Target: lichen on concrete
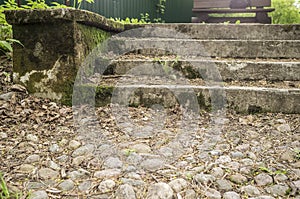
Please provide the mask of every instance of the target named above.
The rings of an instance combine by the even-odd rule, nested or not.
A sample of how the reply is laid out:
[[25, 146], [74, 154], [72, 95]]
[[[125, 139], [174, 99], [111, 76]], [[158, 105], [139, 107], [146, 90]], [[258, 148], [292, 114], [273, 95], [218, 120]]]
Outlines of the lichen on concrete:
[[16, 71], [14, 76], [19, 76], [19, 82], [26, 86], [29, 92], [33, 93], [37, 96], [41, 97], [48, 98], [66, 103], [70, 100], [67, 94], [72, 91], [72, 87], [67, 84], [72, 82], [70, 80], [74, 78], [70, 76], [69, 77], [64, 68], [68, 66], [68, 64], [72, 63], [72, 57], [65, 58], [67, 57], [61, 56], [55, 63], [52, 69], [46, 70], [32, 70], [26, 73], [21, 77]]
[[88, 54], [90, 52], [99, 44], [103, 42], [107, 39], [112, 35], [110, 32], [105, 31], [98, 28], [84, 25], [80, 24], [76, 24], [75, 28], [74, 37], [76, 42], [75, 45], [75, 49], [77, 53], [76, 59], [77, 58], [79, 62], [82, 62], [83, 60]]
[[[13, 28], [14, 39], [19, 40], [25, 47], [14, 45], [14, 81], [25, 85], [30, 93], [42, 97], [50, 98], [71, 106], [72, 102], [73, 87], [77, 73], [86, 56], [100, 43], [104, 41], [116, 32], [122, 31], [124, 27], [121, 24], [110, 21], [101, 16], [91, 12], [72, 9], [51, 9], [47, 10], [29, 10], [7, 11], [6, 15], [8, 22], [12, 24]], [[93, 68], [89, 73], [94, 73]]]
[[112, 95], [114, 88], [113, 86], [109, 86], [103, 85], [101, 86], [97, 86], [96, 91], [96, 97], [95, 95], [96, 102], [96, 106], [103, 106], [110, 103]]

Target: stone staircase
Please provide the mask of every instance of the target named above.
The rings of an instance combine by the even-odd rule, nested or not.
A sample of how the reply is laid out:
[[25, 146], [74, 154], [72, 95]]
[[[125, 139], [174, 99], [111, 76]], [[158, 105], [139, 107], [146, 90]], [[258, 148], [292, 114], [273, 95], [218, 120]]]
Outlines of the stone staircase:
[[[94, 67], [92, 74], [80, 79], [88, 79], [84, 81], [77, 80], [74, 91], [75, 103], [84, 100], [82, 96], [95, 99], [96, 105], [100, 106], [110, 103], [114, 103], [132, 106], [145, 106], [150, 107], [157, 104], [166, 107], [178, 105], [193, 109], [203, 108], [209, 110], [216, 110], [228, 108], [244, 113], [271, 112], [294, 113], [300, 113], [300, 26], [294, 25], [287, 26], [281, 25], [233, 25], [215, 24], [211, 25], [205, 24], [163, 24], [159, 25], [148, 25], [138, 28], [127, 27], [127, 31], [114, 36], [97, 51], [91, 53], [86, 62], [91, 62]], [[96, 87], [96, 93], [91, 95], [82, 95], [82, 87]]]

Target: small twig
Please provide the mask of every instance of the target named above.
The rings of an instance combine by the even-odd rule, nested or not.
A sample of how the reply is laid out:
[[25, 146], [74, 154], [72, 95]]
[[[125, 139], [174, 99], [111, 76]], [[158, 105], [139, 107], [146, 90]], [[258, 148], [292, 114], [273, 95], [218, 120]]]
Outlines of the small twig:
[[152, 174], [150, 176], [158, 183], [159, 182], [157, 178]]
[[296, 130], [300, 127], [300, 123], [299, 125], [295, 127], [292, 131], [292, 132], [296, 132]]

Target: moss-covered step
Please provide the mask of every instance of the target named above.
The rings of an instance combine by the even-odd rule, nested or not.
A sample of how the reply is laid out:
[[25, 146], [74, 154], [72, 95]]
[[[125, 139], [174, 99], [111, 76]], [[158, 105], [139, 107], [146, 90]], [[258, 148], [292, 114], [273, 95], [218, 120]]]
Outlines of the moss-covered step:
[[183, 79], [179, 79], [154, 77], [149, 78], [135, 77], [130, 77], [118, 79], [115, 76], [107, 79], [103, 79], [100, 84], [83, 84], [74, 89], [74, 95], [76, 99], [76, 104], [81, 103], [89, 103], [98, 106], [102, 106], [110, 103], [114, 103], [132, 106], [143, 106], [150, 107], [156, 104], [159, 104], [165, 107], [171, 107], [179, 104], [183, 106], [187, 105], [199, 105], [199, 107], [207, 110], [223, 108], [225, 107], [233, 109], [239, 112], [246, 112], [250, 113], [257, 112], [271, 112], [294, 113], [300, 113], [300, 82], [296, 80], [295, 85], [290, 85], [289, 82], [282, 82], [274, 83], [262, 81], [263, 82], [230, 82], [226, 83], [218, 82], [206, 82], [200, 79], [195, 79], [191, 81], [187, 81]]
[[[233, 86], [220, 88], [216, 87], [202, 86], [180, 85], [141, 85], [123, 86], [119, 85], [118, 87], [106, 86], [101, 86], [97, 87], [95, 101], [97, 106], [101, 106], [111, 102], [112, 96], [114, 96], [112, 103], [128, 104], [130, 106], [145, 106], [150, 107], [156, 104], [160, 104], [165, 107], [170, 107], [179, 104], [184, 105], [192, 103], [198, 103], [199, 107], [206, 109], [219, 108], [223, 107], [223, 103], [226, 101], [226, 106], [240, 112], [248, 113], [265, 112], [296, 113], [300, 114], [300, 89], [282, 89], [270, 88], [248, 87], [237, 87]], [[210, 93], [215, 93], [213, 100], [213, 104]], [[179, 98], [181, 102], [177, 102]]]
[[[145, 75], [150, 72], [150, 73], [160, 75], [167, 72], [172, 73], [179, 73], [186, 78], [190, 79], [199, 78], [203, 78], [207, 80], [210, 78], [218, 78], [224, 81], [243, 81], [247, 80], [252, 81], [264, 80], [269, 81], [300, 81], [300, 60], [265, 60], [247, 59], [249, 60], [241, 59], [214, 59], [192, 60], [182, 60], [174, 56], [162, 57], [154, 57], [135, 55], [130, 55], [111, 62], [111, 63], [102, 74], [107, 75], [124, 75], [133, 73], [133, 71], [139, 70], [139, 73], [136, 72], [137, 75]], [[102, 72], [95, 67], [95, 72]], [[218, 73], [213, 75], [212, 73]]]
[[116, 33], [125, 29], [122, 24], [111, 21], [97, 14], [87, 11], [72, 9], [48, 9], [46, 10], [17, 10], [5, 12], [8, 23], [12, 24], [14, 38], [20, 41], [23, 45], [14, 45], [13, 54], [13, 61], [14, 81], [25, 85], [29, 93], [59, 101], [66, 104], [70, 104], [73, 90], [73, 86], [79, 67], [87, 55], [99, 44]]

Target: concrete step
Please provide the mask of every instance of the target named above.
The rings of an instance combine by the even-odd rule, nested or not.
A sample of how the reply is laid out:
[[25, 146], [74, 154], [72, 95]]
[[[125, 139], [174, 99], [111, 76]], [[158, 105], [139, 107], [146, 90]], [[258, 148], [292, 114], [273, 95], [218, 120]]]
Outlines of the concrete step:
[[172, 77], [156, 77], [146, 78], [134, 76], [124, 77], [103, 77], [100, 84], [93, 81], [75, 87], [73, 98], [77, 100], [76, 105], [79, 102], [85, 102], [92, 100], [98, 106], [102, 106], [110, 103], [131, 106], [143, 106], [150, 107], [157, 104], [166, 107], [170, 107], [178, 105], [185, 107], [192, 107], [193, 111], [198, 105], [200, 109], [213, 110], [228, 108], [244, 113], [269, 112], [296, 113], [300, 113], [300, 82], [284, 82], [271, 84], [265, 81], [253, 82], [230, 82], [226, 83], [218, 82], [207, 82], [200, 79], [195, 79], [191, 81], [184, 79], [172, 79]]
[[[218, 109], [223, 107], [223, 103], [227, 107], [244, 113], [267, 112], [300, 113], [300, 89], [281, 89], [271, 88], [249, 87], [241, 87], [233, 86], [220, 88], [220, 87], [199, 86], [183, 85], [179, 86], [163, 85], [132, 85], [130, 86], [120, 85], [116, 87], [101, 86], [97, 88], [96, 98], [96, 105], [101, 106], [111, 102], [112, 96], [114, 96], [112, 103], [127, 104], [130, 106], [145, 106], [150, 107], [156, 104], [160, 104], [165, 107], [170, 107], [178, 104], [177, 98], [181, 99], [179, 104], [184, 106], [188, 103], [198, 103], [199, 107], [210, 110], [211, 109]], [[210, 93], [215, 93], [214, 97], [211, 97]], [[211, 98], [213, 98], [213, 103]]]
[[[199, 78], [203, 78], [207, 80], [211, 77], [217, 77], [221, 80], [226, 81], [243, 81], [247, 80], [256, 81], [260, 80], [275, 81], [300, 81], [300, 60], [265, 60], [247, 59], [249, 60], [241, 59], [221, 59], [185, 60], [178, 60], [175, 56], [163, 57], [155, 57], [137, 56], [133, 54], [121, 57], [119, 60], [112, 61], [103, 74], [106, 75], [119, 75], [130, 74], [134, 70], [140, 72], [136, 75], [146, 75], [150, 73], [157, 75], [165, 75], [166, 72], [173, 73], [172, 71], [181, 73], [185, 77], [189, 79]], [[96, 73], [101, 71], [96, 68]], [[218, 73], [216, 74], [209, 74], [211, 73]]]
[[120, 55], [134, 51], [138, 51], [140, 54], [149, 55], [161, 54], [164, 50], [167, 53], [172, 54], [191, 59], [197, 59], [205, 57], [209, 57], [214, 58], [214, 57], [225, 58], [247, 58], [251, 59], [258, 58], [275, 58], [273, 59], [284, 58], [289, 59], [291, 58], [300, 59], [300, 40], [199, 40], [191, 39], [157, 38], [136, 38], [114, 37], [108, 43], [107, 51]]
[[[300, 25], [287, 25], [253, 24], [190, 24], [175, 24], [158, 24], [136, 25], [128, 25], [126, 29], [130, 29], [138, 27], [146, 27], [141, 31], [140, 37], [151, 37], [155, 34], [160, 37], [168, 38], [176, 36], [176, 37], [187, 38], [187, 37], [195, 39], [217, 39], [250, 40], [300, 40]], [[165, 31], [157, 29], [159, 28], [166, 29]]]

